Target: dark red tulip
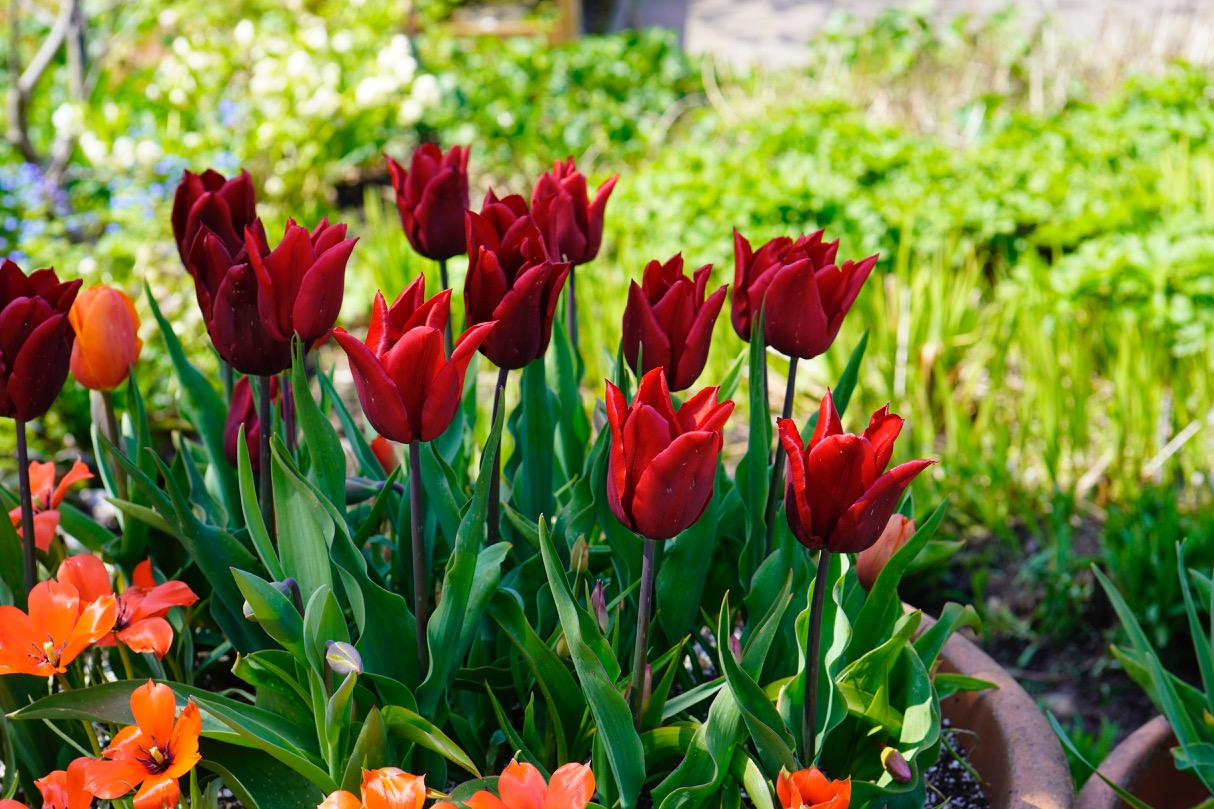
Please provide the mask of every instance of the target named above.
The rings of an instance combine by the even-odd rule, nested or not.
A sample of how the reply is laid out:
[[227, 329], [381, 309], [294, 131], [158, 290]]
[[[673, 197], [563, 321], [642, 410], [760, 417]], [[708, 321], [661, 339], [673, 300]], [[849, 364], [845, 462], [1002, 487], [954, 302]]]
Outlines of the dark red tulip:
[[[622, 326], [624, 355], [632, 370], [641, 376], [658, 367], [665, 369], [671, 390], [684, 390], [693, 384], [704, 368], [711, 340], [712, 331], [726, 295], [726, 287], [722, 286], [706, 299], [711, 264], [694, 271], [694, 280], [685, 275], [682, 255], [678, 254], [663, 264], [653, 260], [645, 267], [641, 286], [632, 281]], [[637, 369], [638, 353], [643, 367]]]
[[465, 308], [469, 325], [497, 321], [497, 325], [479, 349], [500, 368], [518, 369], [543, 356], [550, 341], [554, 316], [559, 296], [569, 272], [569, 264], [551, 262], [542, 238], [521, 197], [511, 196], [499, 201], [490, 191], [481, 215], [470, 211], [466, 214], [466, 229], [469, 252], [469, 266], [465, 281]]
[[549, 253], [557, 260], [564, 260], [576, 265], [587, 263], [595, 258], [600, 248], [606, 204], [619, 176], [615, 174], [600, 186], [593, 201], [589, 200], [586, 179], [576, 168], [571, 156], [565, 162], [557, 161], [552, 172], [541, 175], [534, 188], [531, 199], [531, 212], [545, 239]]
[[53, 269], [39, 269], [28, 276], [13, 262], [6, 258], [0, 265], [0, 416], [25, 422], [39, 417], [47, 412], [60, 392], [68, 374], [75, 333], [69, 320], [69, 313], [82, 281], [60, 282]]
[[453, 146], [445, 155], [436, 144], [426, 143], [414, 151], [408, 171], [390, 157], [385, 156], [395, 193], [402, 226], [410, 243], [419, 254], [436, 261], [443, 261], [466, 252], [464, 213], [470, 207], [467, 168], [469, 151], [467, 147]]
[[[249, 377], [241, 377], [234, 383], [232, 391], [232, 399], [225, 425], [224, 440], [224, 452], [228, 460], [233, 466], [237, 466], [239, 428], [244, 425], [246, 441], [253, 473], [257, 474], [260, 469], [260, 421]], [[277, 377], [270, 377], [272, 402], [279, 401], [279, 385]]]
[[779, 436], [788, 456], [785, 498], [787, 520], [794, 536], [807, 548], [842, 553], [859, 553], [873, 545], [886, 527], [903, 493], [917, 475], [934, 462], [927, 460], [910, 461], [886, 472], [903, 419], [888, 412], [888, 405], [875, 412], [863, 435], [845, 434], [829, 391], [822, 401], [816, 428], [807, 445], [802, 447], [798, 425], [791, 419], [778, 420]]
[[250, 176], [243, 169], [239, 176], [227, 180], [221, 173], [209, 169], [200, 175], [185, 171], [176, 191], [171, 217], [172, 225], [180, 256], [190, 273], [194, 272], [189, 260], [194, 240], [200, 228], [205, 227], [218, 237], [230, 254], [235, 255], [243, 246], [245, 228], [253, 225], [257, 218], [255, 207], [255, 192]]
[[877, 255], [856, 262], [848, 260], [837, 266], [838, 241], [824, 243], [822, 230], [795, 240], [784, 236], [767, 242], [756, 252], [735, 229], [735, 276], [731, 316], [735, 330], [742, 339], [749, 341], [753, 321], [764, 311], [765, 344], [791, 357], [807, 359], [823, 354], [835, 340], [843, 321], [876, 263]]
[[448, 319], [451, 291], [445, 290], [426, 301], [424, 276], [418, 276], [389, 308], [380, 292], [375, 297], [371, 322], [365, 344], [339, 328], [332, 331], [334, 337], [348, 355], [357, 393], [367, 419], [380, 435], [400, 443], [434, 440], [450, 425], [459, 405], [466, 370], [472, 356], [494, 329], [492, 322], [473, 325], [457, 340], [452, 355], [447, 357], [444, 344], [444, 333]]
[[733, 410], [733, 401], [717, 402], [718, 387], [703, 388], [675, 411], [661, 367], [643, 375], [633, 402], [629, 406], [620, 390], [608, 380], [606, 396], [607, 416], [612, 429], [607, 484], [608, 501], [615, 516], [625, 526], [646, 539], [669, 539], [697, 522], [712, 496], [716, 468], [722, 445], [722, 429]]
[[260, 243], [254, 230], [246, 230], [246, 247], [258, 284], [258, 304], [265, 330], [276, 339], [289, 342], [296, 333], [306, 347], [326, 335], [335, 324], [343, 299], [346, 266], [357, 239], [346, 239], [346, 224], [330, 225], [326, 217], [310, 232], [289, 219], [282, 242], [264, 257], [259, 251]]

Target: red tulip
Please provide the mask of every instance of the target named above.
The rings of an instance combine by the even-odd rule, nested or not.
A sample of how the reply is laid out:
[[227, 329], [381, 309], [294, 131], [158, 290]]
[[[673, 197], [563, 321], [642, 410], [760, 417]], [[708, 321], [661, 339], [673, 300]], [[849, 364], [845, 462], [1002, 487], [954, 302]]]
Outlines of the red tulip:
[[[78, 757], [71, 762], [65, 770], [57, 770], [34, 782], [43, 799], [43, 809], [90, 809], [94, 796], [84, 786], [87, 766], [94, 760], [90, 757]], [[0, 801], [0, 809], [6, 809], [4, 801]]]
[[717, 402], [718, 387], [705, 388], [684, 402], [676, 414], [662, 368], [644, 374], [632, 405], [628, 405], [618, 387], [607, 381], [607, 414], [611, 427], [611, 444], [607, 484], [608, 501], [619, 522], [646, 539], [669, 539], [697, 522], [711, 498], [718, 459], [722, 445], [722, 429], [734, 408], [733, 401]]
[[[249, 377], [241, 377], [234, 383], [232, 391], [232, 399], [225, 424], [224, 439], [224, 453], [230, 463], [236, 467], [238, 460], [238, 439], [240, 426], [244, 426], [246, 443], [249, 453], [252, 471], [255, 475], [260, 470], [260, 422]], [[271, 401], [276, 402], [279, 397], [279, 386], [277, 377], [271, 377]]]
[[56, 399], [67, 377], [75, 334], [69, 319], [69, 313], [82, 282], [78, 280], [60, 283], [53, 269], [37, 270], [28, 276], [12, 261], [5, 259], [0, 265], [0, 416], [24, 422], [43, 416]]
[[731, 316], [735, 330], [742, 339], [749, 341], [753, 321], [764, 310], [765, 344], [791, 357], [807, 359], [823, 354], [834, 341], [843, 321], [876, 263], [876, 254], [859, 262], [846, 261], [839, 267], [836, 262], [839, 241], [824, 243], [822, 230], [795, 240], [785, 237], [773, 239], [754, 252], [748, 241], [735, 230], [735, 276]]
[[[724, 285], [705, 300], [711, 265], [706, 265], [695, 271], [694, 281], [684, 274], [682, 254], [678, 254], [664, 264], [652, 260], [645, 268], [641, 286], [632, 281], [622, 326], [624, 355], [630, 367], [640, 376], [658, 367], [665, 369], [671, 389], [684, 390], [694, 383], [704, 368], [714, 326], [726, 294]], [[643, 368], [636, 368], [639, 354]]]
[[443, 261], [466, 252], [464, 215], [469, 206], [469, 188], [467, 170], [469, 151], [467, 147], [453, 146], [445, 155], [434, 143], [425, 143], [413, 152], [409, 171], [390, 157], [385, 156], [394, 189], [402, 226], [411, 245], [421, 255], [434, 261]]
[[481, 351], [500, 368], [518, 369], [543, 356], [551, 339], [552, 325], [559, 296], [569, 272], [569, 263], [552, 263], [544, 246], [543, 240], [521, 197], [512, 196], [500, 201], [490, 192], [481, 215], [468, 211], [466, 220], [469, 266], [465, 282], [465, 303], [468, 322], [474, 324], [496, 321], [497, 325], [481, 346]]
[[139, 358], [143, 344], [138, 335], [140, 321], [131, 299], [119, 289], [98, 285], [86, 290], [77, 297], [69, 313], [69, 319], [76, 334], [70, 358], [70, 370], [75, 379], [83, 386], [91, 390], [113, 391], [127, 379], [133, 366]]
[[250, 176], [243, 169], [238, 177], [228, 179], [212, 169], [200, 175], [185, 171], [176, 191], [171, 217], [172, 225], [180, 256], [188, 271], [195, 272], [189, 260], [197, 233], [204, 227], [217, 236], [230, 254], [237, 254], [243, 246], [245, 228], [253, 225], [257, 218], [255, 208], [255, 192]]
[[593, 201], [589, 201], [586, 178], [577, 170], [572, 157], [563, 162], [557, 160], [551, 173], [542, 174], [534, 188], [531, 199], [531, 212], [544, 237], [549, 253], [555, 258], [564, 260], [576, 265], [587, 263], [595, 258], [600, 248], [606, 204], [619, 176], [615, 174], [600, 186]]
[[426, 301], [424, 276], [420, 276], [401, 293], [389, 309], [381, 293], [377, 293], [366, 343], [361, 342], [341, 329], [332, 331], [335, 338], [348, 355], [357, 393], [367, 419], [382, 436], [401, 443], [432, 440], [442, 434], [450, 424], [458, 408], [466, 370], [473, 355], [495, 328], [490, 322], [470, 327], [456, 342], [452, 355], [448, 359], [444, 345], [444, 332], [448, 318], [451, 292], [447, 289]]
[[858, 553], [873, 545], [889, 521], [902, 494], [916, 476], [934, 461], [913, 460], [886, 472], [903, 420], [883, 407], [875, 413], [863, 435], [845, 434], [829, 391], [822, 401], [816, 428], [807, 445], [802, 447], [798, 427], [792, 419], [780, 419], [778, 424], [780, 439], [788, 455], [787, 480], [785, 492], [786, 516], [794, 536], [809, 549], [835, 552]]

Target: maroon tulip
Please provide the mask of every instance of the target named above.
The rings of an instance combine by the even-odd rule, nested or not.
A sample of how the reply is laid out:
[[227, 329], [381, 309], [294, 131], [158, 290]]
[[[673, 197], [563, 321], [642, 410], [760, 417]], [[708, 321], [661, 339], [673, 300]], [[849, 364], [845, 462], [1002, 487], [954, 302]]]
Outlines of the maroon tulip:
[[176, 191], [171, 217], [173, 230], [181, 259], [190, 272], [194, 272], [189, 260], [195, 237], [203, 226], [218, 237], [230, 254], [234, 255], [242, 249], [245, 228], [253, 225], [257, 219], [255, 208], [255, 192], [250, 176], [243, 169], [240, 175], [229, 180], [214, 170], [208, 170], [200, 175], [185, 171]]
[[293, 334], [298, 334], [306, 347], [325, 336], [334, 325], [342, 304], [346, 266], [357, 239], [345, 239], [346, 224], [330, 225], [325, 217], [311, 233], [289, 219], [283, 239], [276, 248], [263, 256], [260, 252], [260, 242], [253, 230], [246, 231], [246, 248], [258, 283], [258, 305], [265, 330], [277, 340], [289, 342]]
[[794, 241], [787, 237], [773, 239], [754, 252], [749, 242], [735, 230], [735, 276], [731, 316], [735, 330], [742, 339], [749, 341], [753, 321], [764, 311], [765, 344], [791, 357], [807, 359], [823, 354], [834, 341], [843, 321], [876, 263], [876, 254], [859, 262], [846, 261], [840, 266], [835, 264], [839, 241], [824, 243], [822, 230]]
[[367, 419], [381, 436], [400, 443], [434, 440], [450, 425], [459, 405], [466, 369], [473, 355], [494, 329], [493, 323], [483, 323], [469, 328], [456, 342], [452, 355], [448, 359], [444, 345], [444, 333], [449, 313], [451, 290], [446, 290], [426, 300], [424, 276], [418, 276], [389, 308], [380, 292], [375, 297], [371, 322], [365, 344], [338, 327], [332, 333], [349, 358], [357, 393]]
[[499, 201], [490, 191], [481, 215], [470, 211], [465, 215], [469, 262], [465, 283], [465, 306], [469, 325], [496, 321], [498, 325], [481, 346], [481, 351], [501, 369], [518, 369], [543, 356], [550, 341], [555, 310], [561, 290], [569, 273], [569, 264], [551, 262], [540, 233], [520, 196], [511, 196]]
[[595, 258], [600, 248], [606, 204], [619, 176], [615, 174], [600, 186], [593, 201], [589, 201], [586, 179], [576, 168], [571, 156], [565, 162], [557, 161], [552, 172], [541, 175], [534, 188], [531, 199], [532, 214], [545, 239], [549, 253], [555, 258], [564, 260], [576, 265], [587, 263]]
[[[693, 280], [684, 274], [682, 254], [678, 254], [664, 264], [651, 260], [644, 270], [642, 284], [631, 283], [622, 326], [624, 355], [630, 367], [640, 376], [658, 367], [665, 369], [671, 389], [684, 390], [694, 383], [704, 368], [714, 326], [726, 294], [726, 287], [722, 286], [709, 297], [705, 298], [712, 265], [706, 265], [695, 271]], [[638, 354], [643, 368], [637, 368]]]
[[662, 368], [658, 368], [643, 375], [633, 403], [629, 406], [620, 390], [608, 380], [606, 400], [611, 439], [607, 485], [608, 500], [616, 519], [645, 539], [669, 539], [696, 523], [712, 496], [717, 463], [722, 445], [722, 428], [735, 407], [732, 401], [717, 402], [718, 387], [705, 388], [684, 402], [676, 414]]
[[420, 255], [436, 261], [444, 261], [465, 252], [464, 213], [470, 207], [467, 168], [469, 151], [467, 147], [454, 146], [444, 155], [437, 145], [427, 142], [414, 151], [408, 171], [390, 157], [385, 156], [395, 193], [402, 226], [410, 243]]
[[[249, 377], [240, 377], [233, 386], [231, 404], [225, 424], [224, 439], [224, 453], [230, 463], [236, 467], [238, 459], [238, 439], [240, 426], [244, 426], [246, 443], [253, 473], [257, 474], [260, 469], [260, 422]], [[279, 398], [279, 385], [277, 377], [270, 377], [272, 401], [277, 402]]]
[[904, 420], [883, 407], [875, 413], [863, 435], [845, 434], [829, 391], [822, 401], [816, 428], [807, 445], [802, 447], [798, 427], [792, 419], [780, 419], [778, 424], [780, 439], [788, 455], [787, 478], [785, 493], [786, 515], [793, 534], [806, 548], [841, 553], [860, 553], [875, 543], [888, 523], [902, 494], [916, 476], [934, 461], [916, 460], [900, 465], [885, 473]]
[[68, 374], [75, 333], [69, 321], [69, 312], [82, 283], [78, 280], [60, 283], [53, 269], [40, 269], [26, 276], [17, 264], [5, 258], [0, 264], [0, 416], [23, 422], [38, 418], [46, 413], [60, 392]]

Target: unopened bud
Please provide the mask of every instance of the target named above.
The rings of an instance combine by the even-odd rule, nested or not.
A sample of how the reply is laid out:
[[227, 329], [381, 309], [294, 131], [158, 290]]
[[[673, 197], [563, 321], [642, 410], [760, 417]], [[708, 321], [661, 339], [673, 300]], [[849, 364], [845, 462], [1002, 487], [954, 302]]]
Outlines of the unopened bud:
[[912, 774], [909, 764], [899, 751], [895, 748], [886, 746], [882, 748], [881, 757], [882, 765], [886, 772], [896, 781], [900, 783], [909, 783], [912, 779]]
[[736, 662], [740, 664], [742, 660], [742, 648], [739, 640], [736, 635], [730, 634], [728, 640], [729, 649], [733, 656]]
[[570, 562], [570, 570], [575, 576], [580, 577], [585, 576], [589, 568], [589, 548], [584, 536], [579, 536], [572, 546]]
[[558, 656], [562, 658], [568, 658], [570, 655], [568, 644], [563, 631], [558, 638], [555, 645], [555, 651]]
[[914, 521], [900, 514], [894, 514], [875, 543], [859, 553], [856, 565], [857, 578], [866, 592], [871, 590], [882, 570], [888, 562], [909, 540], [914, 534], [916, 529]]
[[609, 619], [603, 583], [602, 580], [597, 580], [591, 595], [591, 604], [593, 613], [601, 633], [605, 636], [609, 630]]
[[[271, 586], [291, 602], [300, 614], [304, 612], [301, 593], [298, 584], [295, 579], [289, 578], [281, 582], [270, 582]], [[246, 600], [243, 605], [242, 610], [245, 619], [256, 623], [258, 620], [250, 603]]]
[[652, 691], [652, 669], [651, 665], [647, 663], [645, 667], [642, 696], [642, 714], [648, 710]]
[[355, 674], [361, 674], [363, 670], [363, 664], [360, 654], [353, 645], [343, 642], [328, 641], [326, 644], [325, 661], [328, 666], [337, 675]]

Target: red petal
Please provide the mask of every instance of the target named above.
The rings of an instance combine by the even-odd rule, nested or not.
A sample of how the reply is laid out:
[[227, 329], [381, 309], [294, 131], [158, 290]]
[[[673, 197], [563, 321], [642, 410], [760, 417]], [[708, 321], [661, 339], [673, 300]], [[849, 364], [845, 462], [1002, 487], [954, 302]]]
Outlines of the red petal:
[[826, 437], [843, 434], [840, 416], [834, 406], [832, 392], [828, 390], [821, 402], [815, 429], [808, 443], [808, 448], [811, 449]]
[[830, 549], [836, 552], [859, 553], [874, 544], [888, 523], [902, 494], [917, 475], [935, 462], [927, 460], [916, 460], [898, 466], [881, 476], [847, 511], [839, 520], [830, 538]]
[[681, 435], [640, 468], [633, 466], [640, 474], [632, 504], [637, 534], [650, 539], [667, 539], [675, 536], [699, 519], [712, 495], [714, 479], [722, 441], [720, 435], [714, 432], [696, 431]]
[[152, 653], [158, 658], [163, 658], [171, 646], [173, 638], [173, 631], [171, 625], [162, 617], [151, 617], [131, 623], [124, 629], [116, 633], [118, 640], [137, 653]]
[[[641, 288], [633, 281], [630, 286], [622, 323], [622, 342], [625, 359], [634, 372], [642, 375], [656, 368], [670, 368], [670, 343]], [[641, 368], [637, 367], [638, 353], [643, 364]]]
[[378, 433], [399, 443], [408, 443], [414, 439], [403, 400], [395, 383], [377, 358], [368, 347], [341, 329], [334, 329], [333, 336], [348, 356], [355, 386], [364, 414]]
[[833, 532], [837, 522], [865, 492], [868, 481], [873, 479], [874, 457], [871, 445], [861, 437], [849, 434], [827, 437], [811, 449], [806, 458], [807, 477], [806, 498], [813, 516], [813, 533], [819, 537], [825, 537], [833, 550]]
[[350, 239], [340, 243], [320, 254], [304, 275], [294, 302], [294, 329], [305, 344], [310, 344], [324, 335], [334, 326], [340, 311], [344, 294], [346, 266], [357, 239]]
[[830, 340], [827, 334], [828, 321], [820, 300], [812, 261], [802, 260], [781, 268], [774, 274], [765, 295], [765, 332], [768, 345], [790, 356], [808, 359], [819, 355], [829, 348]]
[[869, 424], [864, 433], [864, 437], [868, 439], [873, 446], [875, 455], [875, 467], [877, 475], [884, 472], [892, 455], [895, 441], [898, 436], [905, 420], [894, 414], [889, 414], [888, 403], [873, 414]]

